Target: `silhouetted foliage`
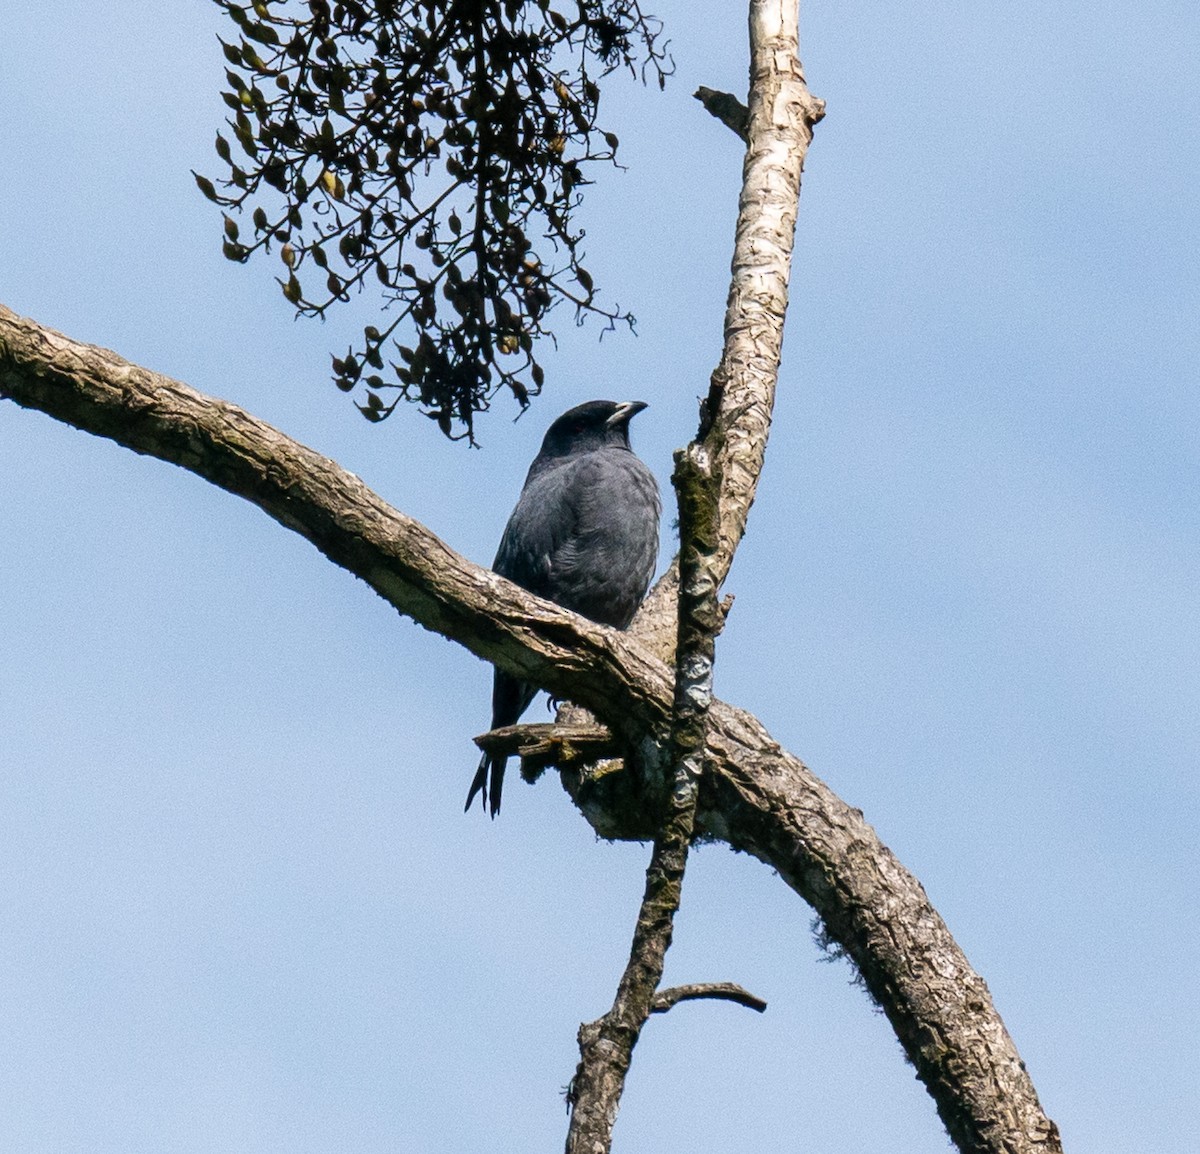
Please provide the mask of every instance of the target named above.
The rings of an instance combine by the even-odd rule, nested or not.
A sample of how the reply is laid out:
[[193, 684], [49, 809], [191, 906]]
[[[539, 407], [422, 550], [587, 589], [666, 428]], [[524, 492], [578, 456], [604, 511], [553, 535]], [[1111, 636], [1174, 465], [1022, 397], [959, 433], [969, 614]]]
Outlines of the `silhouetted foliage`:
[[[239, 29], [237, 42], [225, 43], [229, 135], [217, 134], [216, 150], [230, 172], [219, 184], [197, 174], [200, 190], [226, 210], [224, 253], [237, 262], [278, 245], [283, 295], [304, 315], [320, 315], [354, 291], [377, 285], [386, 305], [381, 325], [365, 327], [361, 346], [333, 359], [334, 383], [347, 392], [363, 387], [362, 413], [380, 421], [403, 399], [418, 402], [448, 436], [472, 436], [474, 416], [502, 386], [524, 407], [544, 382], [533, 348], [551, 308], [562, 299], [613, 324], [634, 322], [630, 314], [597, 305], [591, 276], [580, 262], [582, 232], [571, 223], [589, 162], [613, 160], [618, 138], [596, 126], [600, 78], [622, 66], [664, 82], [671, 64], [659, 42], [660, 25], [631, 0], [258, 0], [248, 7], [217, 0]], [[252, 237], [243, 236], [238, 217], [251, 213]]]

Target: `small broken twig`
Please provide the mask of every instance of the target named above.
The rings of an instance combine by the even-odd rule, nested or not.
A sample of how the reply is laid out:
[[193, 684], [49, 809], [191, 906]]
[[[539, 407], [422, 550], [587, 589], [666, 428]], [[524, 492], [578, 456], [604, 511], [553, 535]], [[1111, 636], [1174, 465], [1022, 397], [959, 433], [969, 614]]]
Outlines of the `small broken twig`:
[[738, 135], [745, 143], [749, 144], [749, 110], [737, 97], [732, 94], [712, 89], [701, 85], [693, 95], [711, 115], [718, 119]]
[[528, 781], [535, 781], [548, 767], [576, 768], [619, 756], [622, 749], [607, 728], [599, 724], [579, 725], [540, 723], [501, 727], [475, 737], [473, 742], [483, 751], [491, 754], [516, 755], [521, 758], [521, 775]]
[[682, 1001], [704, 999], [728, 1000], [761, 1013], [767, 1008], [767, 1002], [734, 983], [695, 983], [667, 988], [658, 992], [655, 996], [651, 1008], [651, 1013], [662, 1013], [666, 1012]]

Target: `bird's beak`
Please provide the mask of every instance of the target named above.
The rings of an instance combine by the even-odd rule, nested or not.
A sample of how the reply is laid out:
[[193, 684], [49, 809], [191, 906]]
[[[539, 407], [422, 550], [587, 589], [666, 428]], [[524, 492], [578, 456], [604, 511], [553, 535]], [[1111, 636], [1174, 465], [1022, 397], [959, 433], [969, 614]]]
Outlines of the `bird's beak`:
[[610, 428], [615, 428], [627, 423], [634, 416], [648, 407], [647, 402], [636, 401], [621, 403], [611, 417], [607, 420], [606, 425]]

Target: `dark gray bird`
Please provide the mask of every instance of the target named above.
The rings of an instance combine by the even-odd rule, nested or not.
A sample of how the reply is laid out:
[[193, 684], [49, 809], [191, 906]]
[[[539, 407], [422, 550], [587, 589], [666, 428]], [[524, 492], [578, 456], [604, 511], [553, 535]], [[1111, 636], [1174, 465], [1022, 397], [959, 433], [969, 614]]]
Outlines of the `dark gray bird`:
[[[631, 418], [648, 406], [644, 403], [594, 400], [570, 409], [549, 427], [499, 545], [492, 570], [524, 588], [592, 620], [621, 630], [628, 626], [648, 589], [657, 561], [660, 499], [653, 474], [630, 449], [628, 424]], [[497, 669], [494, 675], [491, 729], [516, 724], [538, 690]], [[464, 807], [468, 810], [478, 793], [494, 818], [499, 811], [507, 757], [483, 754]]]

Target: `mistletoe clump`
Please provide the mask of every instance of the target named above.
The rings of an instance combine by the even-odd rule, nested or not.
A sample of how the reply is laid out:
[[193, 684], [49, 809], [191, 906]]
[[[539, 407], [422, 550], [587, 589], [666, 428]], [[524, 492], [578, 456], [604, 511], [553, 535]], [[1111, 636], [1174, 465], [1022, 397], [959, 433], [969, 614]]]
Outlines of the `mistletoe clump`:
[[375, 422], [388, 416], [402, 399], [417, 402], [447, 435], [472, 437], [473, 418], [502, 386], [524, 407], [545, 380], [534, 350], [552, 307], [565, 298], [581, 317], [595, 312], [609, 325], [632, 322], [632, 315], [597, 305], [592, 278], [581, 263], [582, 232], [572, 222], [589, 163], [614, 160], [618, 139], [598, 126], [599, 80], [621, 66], [664, 81], [671, 65], [658, 41], [660, 25], [631, 0], [257, 0], [248, 6], [217, 0], [239, 30], [236, 40], [221, 40], [228, 66], [222, 97], [232, 112], [215, 146], [229, 173], [218, 183], [197, 174], [202, 192], [224, 208], [224, 255], [241, 263], [260, 250], [278, 252], [282, 293], [301, 315], [322, 316], [335, 304], [370, 286], [383, 295], [381, 324], [365, 326], [361, 344], [333, 360], [334, 382], [347, 393], [359, 389], [358, 409]]

